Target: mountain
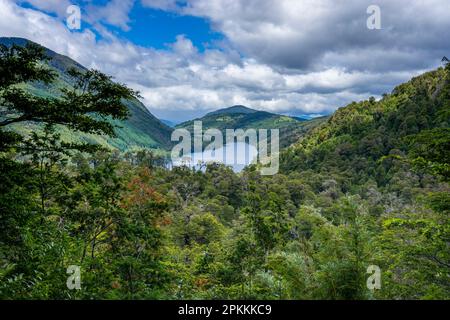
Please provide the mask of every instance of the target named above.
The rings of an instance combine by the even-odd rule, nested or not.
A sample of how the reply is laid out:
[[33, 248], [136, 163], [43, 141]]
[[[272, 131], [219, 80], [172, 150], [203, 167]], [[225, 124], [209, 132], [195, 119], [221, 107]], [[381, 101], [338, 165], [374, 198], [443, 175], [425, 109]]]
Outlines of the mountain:
[[[421, 75], [395, 88], [391, 94], [385, 94], [378, 102], [373, 98], [360, 102], [354, 102], [345, 107], [339, 109], [326, 121], [312, 130], [299, 141], [281, 154], [281, 169], [285, 172], [303, 172], [312, 170], [339, 181], [346, 181], [347, 185], [364, 183], [370, 179], [381, 186], [389, 184], [393, 181], [404, 186], [404, 190], [410, 190], [412, 186], [421, 186], [423, 182], [409, 172], [405, 173], [405, 169], [412, 165], [419, 164], [440, 175], [450, 176], [450, 165], [441, 163], [450, 161], [450, 63], [445, 67]], [[394, 192], [404, 192], [401, 188]]]
[[168, 126], [172, 128], [174, 128], [177, 124], [178, 123], [169, 120], [161, 119], [159, 120]]
[[258, 111], [244, 106], [233, 106], [233, 107], [221, 109], [207, 114], [205, 116], [179, 124], [176, 128], [192, 128], [194, 121], [202, 121], [204, 129], [215, 128], [222, 130], [225, 129], [235, 129], [239, 128], [243, 129], [247, 129], [251, 128], [255, 129], [264, 128], [268, 129], [288, 126], [300, 122], [299, 120], [289, 117], [262, 111]]
[[324, 121], [326, 118], [320, 118], [309, 121], [303, 121], [292, 117], [256, 110], [240, 105], [230, 107], [211, 112], [200, 118], [182, 123], [175, 127], [187, 129], [192, 132], [193, 130], [194, 121], [202, 121], [203, 130], [214, 128], [218, 129], [225, 133], [225, 129], [280, 129], [280, 147], [286, 147], [298, 140], [304, 133]]
[[[67, 129], [63, 127], [58, 128], [64, 141], [97, 143], [107, 147], [123, 151], [135, 148], [146, 148], [167, 150], [171, 147], [170, 137], [173, 129], [163, 123], [150, 113], [146, 107], [138, 100], [131, 100], [125, 102], [130, 112], [130, 118], [125, 121], [120, 121], [112, 120], [112, 122], [119, 127], [116, 130], [116, 137], [112, 138], [104, 136], [79, 133], [74, 134]], [[48, 87], [42, 84], [28, 84], [24, 86], [32, 93], [40, 96], [55, 97], [59, 94], [59, 89], [63, 87], [71, 86], [71, 79], [67, 72], [71, 67], [80, 70], [87, 70], [85, 67], [68, 57], [57, 53], [49, 49], [44, 47], [45, 53], [50, 59], [47, 63], [50, 68], [55, 71], [58, 77], [56, 81]], [[0, 37], [0, 44], [8, 47], [14, 44], [20, 46], [24, 46], [32, 42], [26, 39], [20, 38], [10, 38]], [[12, 127], [13, 129], [22, 133], [29, 133], [39, 129], [39, 125], [32, 123], [28, 124], [19, 124]]]
[[207, 114], [207, 116], [219, 115], [226, 114], [253, 114], [259, 111], [240, 105], [236, 105], [228, 108], [225, 108], [214, 111]]

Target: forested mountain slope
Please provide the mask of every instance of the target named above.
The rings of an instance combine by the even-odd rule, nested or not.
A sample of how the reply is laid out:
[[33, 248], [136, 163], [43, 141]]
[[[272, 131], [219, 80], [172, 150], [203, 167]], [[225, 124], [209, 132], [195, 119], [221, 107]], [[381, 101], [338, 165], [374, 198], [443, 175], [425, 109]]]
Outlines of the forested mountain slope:
[[194, 121], [202, 121], [203, 130], [214, 128], [221, 130], [225, 134], [226, 129], [280, 129], [280, 147], [286, 147], [298, 140], [303, 134], [323, 121], [326, 117], [306, 121], [302, 121], [295, 118], [262, 111], [255, 110], [244, 106], [235, 106], [227, 108], [221, 109], [207, 114], [200, 118], [179, 124], [176, 128], [183, 128], [193, 131]]
[[[107, 147], [124, 151], [136, 147], [154, 149], [167, 149], [171, 146], [170, 137], [172, 129], [153, 116], [143, 104], [137, 100], [125, 101], [130, 111], [130, 118], [124, 121], [118, 121], [110, 120], [117, 126], [115, 138], [103, 136], [79, 133], [75, 134], [71, 133], [64, 127], [59, 127], [60, 132], [66, 141], [79, 142], [97, 143]], [[68, 73], [69, 68], [73, 68], [86, 71], [87, 69], [73, 60], [65, 56], [56, 53], [49, 49], [45, 48], [46, 55], [51, 58], [48, 62], [49, 67], [58, 74], [58, 81], [50, 86], [50, 87], [40, 83], [32, 83], [26, 85], [30, 92], [39, 96], [50, 97], [58, 96], [60, 88], [72, 85], [72, 80]], [[25, 46], [32, 42], [28, 40], [20, 38], [0, 38], [0, 44], [8, 47], [14, 44], [21, 46]], [[21, 124], [12, 126], [15, 130], [23, 134], [30, 133], [38, 129], [37, 125], [30, 123], [26, 125]]]
[[[292, 146], [281, 152], [281, 169], [279, 174], [266, 177], [260, 176], [256, 167], [249, 167], [239, 176], [220, 166], [208, 166], [205, 173], [181, 171], [168, 173], [171, 186], [176, 185], [175, 197], [180, 197], [172, 214], [174, 225], [169, 229], [177, 244], [170, 250], [188, 258], [190, 262], [177, 264], [180, 269], [193, 267], [196, 271], [193, 277], [187, 268], [183, 277], [195, 287], [186, 286], [183, 293], [190, 297], [314, 299], [448, 299], [450, 295], [450, 220], [449, 156], [450, 144], [449, 116], [450, 106], [450, 64], [443, 68], [423, 74], [398, 87], [378, 101], [372, 98], [340, 109], [329, 119], [314, 128]], [[368, 285], [367, 279], [373, 270], [379, 270], [381, 284], [375, 288]], [[167, 186], [159, 189], [163, 194], [171, 189]], [[196, 288], [197, 281], [204, 284]]]
[[[372, 98], [366, 101], [351, 104], [336, 111], [329, 120], [313, 130], [304, 138], [282, 154], [282, 167], [284, 172], [306, 170], [310, 169], [326, 174], [334, 174], [345, 177], [350, 178], [349, 183], [361, 183], [370, 178], [385, 186], [395, 176], [395, 164], [399, 165], [401, 159], [410, 156], [417, 156], [419, 138], [428, 135], [428, 144], [432, 145], [433, 139], [443, 135], [448, 137], [450, 121], [450, 87], [449, 66], [447, 69], [441, 68], [424, 74], [415, 78], [410, 81], [395, 88], [391, 94], [385, 95], [379, 102]], [[449, 159], [450, 146], [448, 140], [440, 147], [445, 161]], [[432, 154], [433, 150], [428, 149], [423, 152]]]

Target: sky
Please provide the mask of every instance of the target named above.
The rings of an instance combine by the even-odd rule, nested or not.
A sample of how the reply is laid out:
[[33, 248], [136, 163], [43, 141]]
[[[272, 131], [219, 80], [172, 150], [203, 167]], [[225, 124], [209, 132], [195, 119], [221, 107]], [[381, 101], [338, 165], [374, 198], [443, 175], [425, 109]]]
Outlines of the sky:
[[[295, 116], [329, 114], [346, 104], [391, 92], [394, 87], [416, 75], [438, 67], [443, 56], [450, 56], [450, 0], [194, 0], [0, 0], [0, 36], [27, 38], [75, 60], [89, 68], [94, 68], [113, 76], [115, 80], [141, 92], [142, 101], [153, 114], [160, 118], [180, 122], [200, 116], [210, 111], [235, 105], [245, 105], [255, 109]], [[77, 4], [81, 13], [81, 29], [69, 29], [67, 8]], [[379, 28], [368, 28], [368, 20], [373, 23], [378, 16], [368, 8], [373, 5], [379, 8]]]

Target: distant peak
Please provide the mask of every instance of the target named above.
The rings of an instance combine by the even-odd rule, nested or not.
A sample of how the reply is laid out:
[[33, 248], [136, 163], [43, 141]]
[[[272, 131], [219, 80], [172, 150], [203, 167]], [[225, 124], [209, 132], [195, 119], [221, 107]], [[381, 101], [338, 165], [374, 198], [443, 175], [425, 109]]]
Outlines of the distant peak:
[[247, 114], [259, 112], [258, 111], [247, 107], [242, 105], [237, 105], [230, 107], [221, 109], [208, 113], [208, 115], [228, 114], [238, 114], [236, 113]]

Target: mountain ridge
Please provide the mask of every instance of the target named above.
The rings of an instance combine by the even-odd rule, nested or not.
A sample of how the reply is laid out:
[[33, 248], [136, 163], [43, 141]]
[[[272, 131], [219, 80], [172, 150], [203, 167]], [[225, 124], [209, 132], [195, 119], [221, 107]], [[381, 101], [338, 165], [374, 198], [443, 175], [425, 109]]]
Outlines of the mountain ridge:
[[323, 122], [326, 118], [320, 118], [307, 121], [302, 120], [292, 117], [263, 111], [259, 111], [242, 105], [236, 105], [231, 107], [221, 109], [208, 113], [202, 117], [187, 121], [177, 125], [176, 128], [186, 129], [193, 132], [193, 126], [195, 121], [202, 121], [203, 130], [214, 128], [221, 130], [223, 133], [227, 129], [241, 129], [245, 130], [250, 129], [280, 129], [280, 147], [283, 148], [288, 146], [295, 142], [302, 136], [311, 129]]
[[258, 110], [252, 109], [243, 105], [234, 105], [234, 106], [223, 108], [207, 113], [205, 116], [219, 115], [222, 114], [238, 114], [240, 113], [245, 114], [249, 114], [258, 112]]
[[[168, 150], [171, 146], [170, 136], [173, 129], [162, 122], [151, 113], [139, 100], [133, 100], [125, 102], [130, 112], [130, 117], [124, 121], [110, 120], [116, 127], [116, 137], [110, 137], [79, 133], [72, 134], [63, 127], [58, 128], [65, 139], [93, 143], [98, 143], [107, 147], [124, 151], [136, 148], [143, 148]], [[8, 47], [14, 45], [23, 46], [33, 43], [43, 48], [46, 55], [51, 59], [46, 63], [58, 76], [56, 82], [49, 87], [42, 84], [28, 84], [24, 85], [29, 91], [36, 95], [54, 97], [58, 96], [59, 88], [71, 85], [71, 79], [67, 72], [71, 67], [81, 71], [87, 71], [88, 69], [74, 60], [66, 56], [57, 53], [39, 44], [24, 38], [8, 37], [0, 37], [0, 44]], [[28, 133], [38, 129], [39, 125], [35, 124], [19, 125], [12, 126], [13, 130], [19, 131], [23, 133]]]

